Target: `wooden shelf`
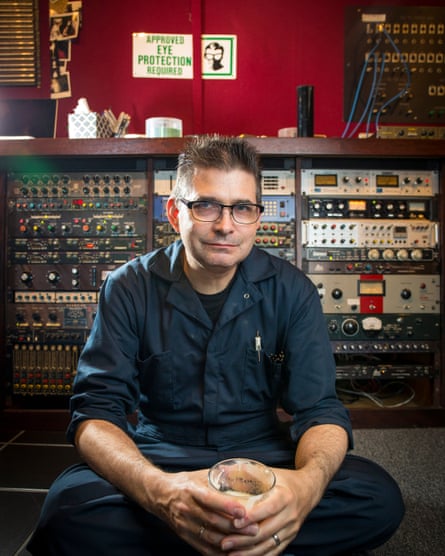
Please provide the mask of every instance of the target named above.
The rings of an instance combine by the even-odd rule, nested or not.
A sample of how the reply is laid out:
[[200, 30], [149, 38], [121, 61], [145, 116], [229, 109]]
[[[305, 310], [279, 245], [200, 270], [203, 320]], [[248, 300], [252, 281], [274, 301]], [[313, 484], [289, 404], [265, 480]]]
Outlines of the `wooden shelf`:
[[[431, 140], [371, 139], [361, 140], [357, 139], [321, 138], [261, 138], [249, 137], [248, 139], [262, 155], [313, 157], [324, 156], [328, 157], [405, 158], [445, 158], [445, 140]], [[123, 138], [99, 139], [72, 139], [63, 138], [59, 139], [0, 140], [0, 157], [13, 158], [25, 156], [99, 157], [129, 156], [136, 157], [176, 155], [182, 151], [187, 138], [152, 139], [127, 139]]]

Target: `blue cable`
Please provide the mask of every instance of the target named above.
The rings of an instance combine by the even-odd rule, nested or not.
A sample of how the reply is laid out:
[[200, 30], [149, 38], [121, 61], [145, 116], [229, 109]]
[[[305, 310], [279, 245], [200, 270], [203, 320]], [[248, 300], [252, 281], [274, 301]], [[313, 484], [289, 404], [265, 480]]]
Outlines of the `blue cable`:
[[370, 60], [380, 43], [380, 37], [379, 39], [369, 53], [365, 62], [363, 66], [353, 101], [347, 123], [343, 132], [341, 138], [344, 138], [349, 129], [350, 125], [351, 125], [354, 113], [355, 113], [356, 107], [361, 89], [366, 71]]
[[403, 89], [382, 105], [377, 114], [375, 122], [376, 130], [378, 130], [380, 118], [384, 109], [397, 99], [405, 95], [409, 89], [411, 85], [411, 74], [407, 62], [402, 59], [401, 53], [399, 49], [387, 31], [383, 29], [384, 34], [390, 42], [395, 51], [399, 54], [404, 65], [407, 76], [407, 81]]
[[372, 104], [369, 111], [365, 133], [366, 131], [366, 135], [368, 138], [372, 118], [374, 107], [376, 101], [376, 97], [381, 83], [386, 62], [384, 52], [383, 54], [380, 69], [380, 73], [378, 81], [375, 88]]
[[348, 138], [352, 138], [361, 125], [370, 107], [371, 103], [375, 97], [376, 86], [377, 80], [377, 75], [378, 57], [373, 53], [374, 64], [373, 79], [368, 98], [367, 102], [361, 116], [355, 126], [353, 130], [349, 134]]

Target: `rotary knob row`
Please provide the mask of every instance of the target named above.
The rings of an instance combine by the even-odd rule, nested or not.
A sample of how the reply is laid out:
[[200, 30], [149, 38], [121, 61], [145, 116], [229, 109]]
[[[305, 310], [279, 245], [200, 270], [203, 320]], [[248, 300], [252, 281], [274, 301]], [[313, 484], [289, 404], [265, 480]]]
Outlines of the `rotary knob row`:
[[415, 261], [419, 261], [423, 260], [423, 253], [421, 249], [414, 249], [410, 251], [404, 248], [395, 250], [389, 248], [385, 249], [381, 252], [377, 249], [374, 248], [369, 250], [367, 255], [370, 260], [377, 260], [381, 259], [386, 260], [394, 260], [405, 261], [410, 259]]
[[[60, 273], [54, 270], [48, 272], [46, 276], [49, 283], [53, 285], [57, 284], [61, 278]], [[20, 275], [20, 280], [23, 284], [30, 285], [33, 281], [34, 277], [31, 271], [23, 271]], [[79, 268], [72, 268], [71, 271], [72, 278], [71, 280], [71, 284], [74, 288], [79, 285]]]
[[[25, 174], [20, 177], [19, 180], [24, 186], [30, 185], [31, 186], [41, 185], [42, 189], [51, 184], [55, 185], [62, 184], [69, 184], [72, 180], [70, 176], [66, 175], [43, 175], [37, 174], [29, 175]], [[106, 174], [104, 175], [93, 175], [95, 176], [85, 175], [82, 177], [82, 181], [86, 184], [98, 184], [102, 183], [107, 184], [122, 184], [120, 183], [129, 184], [133, 181], [130, 175], [117, 175], [111, 176]]]
[[[36, 234], [46, 231], [54, 235], [58, 230], [56, 225], [52, 223], [35, 223], [29, 226], [25, 221], [19, 224], [19, 233], [26, 233], [30, 231]], [[103, 232], [107, 231], [107, 225], [100, 223], [95, 226], [86, 223], [82, 225], [82, 232], [89, 232], [93, 230], [97, 232]], [[109, 231], [113, 233], [117, 233], [121, 231], [121, 227], [116, 224], [109, 224]], [[122, 227], [124, 232], [129, 234], [134, 231], [134, 227], [130, 224], [126, 224]], [[64, 233], [69, 233], [71, 229], [70, 225], [66, 224], [60, 224], [60, 231]]]
[[[340, 288], [333, 288], [330, 294], [334, 300], [339, 300], [343, 298], [344, 294], [343, 290]], [[403, 288], [400, 292], [400, 297], [405, 300], [411, 299], [412, 295], [412, 291], [408, 288]], [[319, 283], [317, 287], [320, 293], [319, 294], [322, 299], [323, 295], [321, 292], [323, 289], [323, 284]], [[426, 289], [426, 283], [421, 283], [418, 287], [422, 290]]]

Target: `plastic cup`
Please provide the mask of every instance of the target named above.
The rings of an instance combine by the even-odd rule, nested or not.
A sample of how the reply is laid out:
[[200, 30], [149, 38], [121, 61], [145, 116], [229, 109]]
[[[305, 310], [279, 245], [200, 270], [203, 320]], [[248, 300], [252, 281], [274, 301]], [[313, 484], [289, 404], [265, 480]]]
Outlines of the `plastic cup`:
[[154, 117], [146, 119], [146, 136], [150, 138], [178, 137], [182, 137], [182, 120], [176, 118], [164, 117]]
[[252, 507], [257, 502], [265, 498], [274, 486], [276, 481], [273, 471], [265, 465], [258, 461], [244, 458], [233, 458], [217, 462], [209, 471], [208, 477], [210, 486], [222, 493], [235, 498], [240, 502], [248, 509]]

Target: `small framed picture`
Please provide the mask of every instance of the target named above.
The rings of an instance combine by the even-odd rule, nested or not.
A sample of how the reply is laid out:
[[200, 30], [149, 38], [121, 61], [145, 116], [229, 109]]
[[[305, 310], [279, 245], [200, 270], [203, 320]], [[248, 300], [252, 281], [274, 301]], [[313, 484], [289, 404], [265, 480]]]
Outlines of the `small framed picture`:
[[202, 79], [236, 79], [237, 43], [237, 39], [236, 35], [202, 35]]
[[50, 18], [50, 41], [60, 41], [73, 39], [78, 36], [79, 28], [79, 12], [74, 12], [72, 13], [67, 13], [58, 15]]

